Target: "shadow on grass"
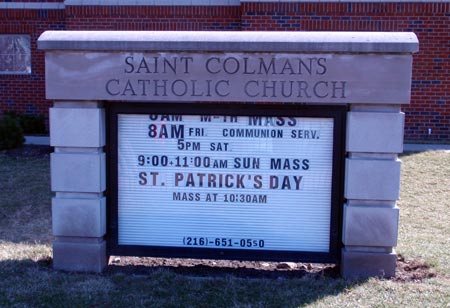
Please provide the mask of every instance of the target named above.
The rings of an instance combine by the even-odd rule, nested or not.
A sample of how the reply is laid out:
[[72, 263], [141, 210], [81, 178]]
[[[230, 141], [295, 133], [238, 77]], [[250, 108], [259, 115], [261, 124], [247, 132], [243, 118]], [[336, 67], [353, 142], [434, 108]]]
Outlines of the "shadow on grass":
[[366, 281], [350, 281], [339, 278], [338, 267], [326, 267], [314, 273], [307, 269], [283, 270], [265, 270], [249, 268], [232, 268], [212, 267], [204, 265], [171, 267], [172, 266], [111, 265], [101, 274], [79, 273], [52, 270], [52, 260], [49, 258], [36, 261], [28, 260], [8, 260], [0, 262], [0, 306], [7, 306], [12, 303], [43, 307], [53, 307], [70, 302], [72, 306], [103, 307], [250, 307], [297, 307], [320, 301], [325, 297], [336, 296]]

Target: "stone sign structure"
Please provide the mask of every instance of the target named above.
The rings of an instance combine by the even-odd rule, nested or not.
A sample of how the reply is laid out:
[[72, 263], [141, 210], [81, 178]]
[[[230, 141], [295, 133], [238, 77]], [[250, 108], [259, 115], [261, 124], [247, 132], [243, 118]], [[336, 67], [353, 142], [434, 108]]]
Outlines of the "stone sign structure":
[[50, 142], [55, 149], [51, 156], [51, 185], [55, 195], [52, 202], [54, 245], [54, 265], [56, 269], [83, 271], [103, 271], [109, 254], [193, 257], [216, 257], [265, 260], [294, 260], [339, 263], [344, 277], [393, 276], [395, 272], [399, 209], [395, 202], [399, 198], [400, 162], [397, 155], [403, 151], [404, 116], [399, 106], [410, 102], [412, 54], [418, 50], [418, 40], [413, 33], [316, 32], [107, 32], [47, 31], [38, 39], [39, 48], [46, 51], [46, 96], [55, 103], [50, 112]]

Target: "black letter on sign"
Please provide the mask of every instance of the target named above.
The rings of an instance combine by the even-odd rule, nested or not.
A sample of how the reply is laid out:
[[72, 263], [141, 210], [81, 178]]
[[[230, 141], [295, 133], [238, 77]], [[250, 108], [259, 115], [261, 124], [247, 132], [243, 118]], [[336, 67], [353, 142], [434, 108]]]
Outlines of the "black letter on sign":
[[110, 84], [113, 82], [115, 82], [118, 86], [119, 84], [119, 80], [117, 79], [112, 79], [108, 81], [107, 82], [105, 86], [106, 91], [109, 95], [114, 96], [116, 96], [120, 94], [120, 91], [116, 92], [113, 93], [110, 88]]

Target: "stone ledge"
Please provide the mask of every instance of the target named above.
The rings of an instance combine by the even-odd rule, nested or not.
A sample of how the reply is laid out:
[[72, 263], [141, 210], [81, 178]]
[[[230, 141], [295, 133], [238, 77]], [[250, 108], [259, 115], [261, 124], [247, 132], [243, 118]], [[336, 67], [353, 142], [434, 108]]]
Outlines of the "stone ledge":
[[105, 153], [71, 153], [57, 152], [50, 155], [51, 169], [51, 189], [55, 192], [103, 192], [106, 188], [106, 162]]
[[404, 113], [390, 113], [368, 112], [348, 112], [347, 117], [347, 141], [346, 148], [347, 152], [391, 153], [401, 153], [403, 150], [403, 139]]
[[418, 40], [415, 34], [411, 32], [280, 32], [252, 32], [176, 31], [46, 31], [38, 38], [38, 48], [44, 50], [88, 50], [119, 51], [123, 50], [134, 51], [218, 51], [225, 52], [229, 51], [256, 52], [325, 52], [334, 53], [338, 52], [345, 53], [413, 53], [418, 51]]
[[386, 278], [393, 277], [395, 274], [397, 254], [395, 252], [389, 253], [348, 251], [344, 248], [342, 250], [341, 263], [341, 275], [345, 278], [349, 279], [354, 278], [367, 278], [376, 276]]
[[399, 200], [400, 182], [400, 178], [401, 160], [356, 159], [348, 158], [346, 160], [345, 172], [344, 195], [345, 199], [370, 200]]
[[96, 199], [86, 199], [64, 198], [52, 198], [52, 213], [53, 235], [58, 236], [97, 237], [101, 237], [105, 235], [106, 231], [106, 198]]
[[358, 246], [378, 246], [382, 247], [391, 246], [397, 246], [397, 241], [398, 227], [399, 209], [398, 207], [392, 208], [365, 206], [350, 206], [346, 204], [344, 207], [342, 238], [345, 245]]
[[64, 238], [53, 241], [53, 267], [57, 270], [89, 272], [96, 272], [98, 273], [103, 271], [107, 264], [106, 251], [106, 242], [102, 241], [98, 243], [70, 242], [65, 242]]
[[104, 126], [105, 120], [105, 114], [104, 109], [84, 108], [50, 108], [50, 140], [51, 146], [68, 147], [101, 147], [105, 145], [105, 130]]
[[64, 2], [66, 6], [100, 6], [98, 5], [107, 6], [239, 6], [241, 1], [239, 0], [174, 0], [170, 1], [166, 0], [123, 0], [116, 2], [112, 3], [111, 0], [92, 0], [88, 1], [84, 0], [65, 0]]

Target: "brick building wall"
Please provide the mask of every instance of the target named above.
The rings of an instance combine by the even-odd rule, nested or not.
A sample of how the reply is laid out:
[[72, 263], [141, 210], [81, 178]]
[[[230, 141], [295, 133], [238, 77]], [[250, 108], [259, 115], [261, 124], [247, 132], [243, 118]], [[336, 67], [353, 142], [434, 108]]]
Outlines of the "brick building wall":
[[61, 1], [21, 1], [21, 8], [14, 7], [14, 2], [0, 2], [0, 34], [27, 34], [31, 36], [32, 71], [30, 75], [0, 75], [0, 111], [11, 110], [31, 114], [47, 114], [51, 102], [45, 101], [44, 61], [43, 52], [36, 49], [36, 41], [40, 34], [46, 30], [146, 30], [245, 31], [414, 31], [420, 40], [420, 50], [414, 57], [411, 105], [403, 107], [406, 115], [405, 139], [420, 142], [450, 142], [450, 101], [450, 5], [449, 1], [431, 2], [308, 2], [302, 0], [286, 2], [246, 1], [229, 0], [211, 1], [209, 5], [194, 5], [196, 0], [190, 1], [191, 5], [140, 5], [139, 0], [123, 0], [127, 5], [78, 5], [77, 0]]
[[[450, 2], [411, 2], [407, 3], [389, 2], [365, 2], [357, 3], [353, 2], [287, 3], [256, 3], [250, 2], [242, 4], [242, 30], [247, 31], [257, 30], [262, 31], [406, 31], [412, 31], [418, 36], [420, 44], [420, 51], [414, 55], [412, 89], [411, 105], [402, 107], [406, 114], [405, 131], [405, 138], [411, 140], [434, 141], [450, 141], [450, 101]], [[431, 128], [431, 135], [427, 134]]]
[[70, 6], [66, 8], [66, 25], [68, 30], [124, 30], [177, 31], [232, 31], [240, 30], [241, 25], [240, 18], [240, 6], [130, 6]]
[[55, 9], [50, 10], [24, 9], [16, 10], [4, 9], [0, 9], [0, 34], [21, 34], [30, 35], [31, 51], [31, 74], [0, 74], [0, 111], [14, 110], [19, 113], [47, 115], [51, 102], [45, 100], [45, 69], [44, 52], [37, 50], [37, 40], [41, 33], [47, 30], [61, 30], [65, 29], [64, 20], [64, 10]]

